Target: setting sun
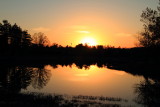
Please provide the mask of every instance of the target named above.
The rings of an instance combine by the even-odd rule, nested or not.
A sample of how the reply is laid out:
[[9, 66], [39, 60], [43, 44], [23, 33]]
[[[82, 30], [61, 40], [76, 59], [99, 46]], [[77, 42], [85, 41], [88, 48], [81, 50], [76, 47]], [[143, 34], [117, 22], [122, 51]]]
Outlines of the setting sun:
[[91, 37], [86, 37], [82, 39], [81, 42], [82, 44], [86, 44], [90, 46], [94, 46], [98, 44], [97, 43], [95, 39]]
[[43, 106], [47, 107], [56, 106], [62, 106], [66, 107], [75, 106], [79, 107], [84, 106], [88, 107], [93, 106], [102, 107], [100, 106], [119, 107], [148, 107], [152, 105], [152, 107], [160, 105], [160, 74], [159, 70], [160, 60], [160, 33], [160, 6], [160, 0], [0, 0], [0, 107], [15, 106]]

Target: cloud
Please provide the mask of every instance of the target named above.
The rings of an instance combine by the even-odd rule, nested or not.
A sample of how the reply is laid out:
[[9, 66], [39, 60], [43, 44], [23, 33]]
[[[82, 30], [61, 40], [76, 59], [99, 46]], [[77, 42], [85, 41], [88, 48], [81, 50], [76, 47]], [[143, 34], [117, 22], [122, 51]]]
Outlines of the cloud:
[[40, 27], [36, 27], [38, 28], [34, 28], [31, 30], [42, 32], [50, 31], [50, 29], [48, 28]]
[[133, 36], [133, 34], [123, 33], [119, 33], [115, 35], [118, 36], [128, 36], [126, 37], [130, 36]]
[[87, 29], [88, 27], [87, 26], [79, 25], [74, 25], [69, 27], [72, 29]]
[[76, 31], [76, 32], [80, 33], [84, 33], [87, 34], [91, 32], [88, 31]]

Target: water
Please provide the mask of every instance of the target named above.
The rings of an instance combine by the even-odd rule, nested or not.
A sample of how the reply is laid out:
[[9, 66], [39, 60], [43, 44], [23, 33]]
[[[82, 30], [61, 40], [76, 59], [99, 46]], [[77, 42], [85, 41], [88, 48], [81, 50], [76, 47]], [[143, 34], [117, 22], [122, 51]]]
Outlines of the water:
[[124, 99], [124, 101], [118, 102], [108, 102], [106, 103], [120, 104], [123, 106], [130, 106], [141, 107], [142, 105], [137, 103], [136, 101], [138, 96], [141, 92], [137, 93], [137, 88], [135, 88], [146, 80], [143, 75], [139, 76], [128, 73], [126, 71], [111, 69], [107, 68], [107, 66], [102, 66], [98, 67], [97, 65], [86, 65], [80, 66], [75, 64], [71, 64], [69, 65], [45, 65], [33, 66], [27, 67], [29, 66], [22, 66], [10, 67], [2, 66], [0, 67], [1, 71], [4, 70], [1, 72], [0, 87], [4, 87], [8, 90], [12, 90], [12, 91], [24, 93], [25, 92], [34, 92], [50, 94], [54, 94], [54, 93], [63, 95], [76, 96], [80, 95], [87, 96], [101, 96], [115, 98], [119, 98]]
[[54, 68], [49, 65], [45, 66], [45, 68], [48, 72], [48, 75], [50, 75], [50, 79], [46, 85], [41, 88], [35, 88], [32, 83], [30, 86], [29, 85], [25, 91], [35, 92], [52, 93], [64, 94], [73, 95], [84, 95], [99, 96], [103, 96], [119, 98], [127, 99], [128, 100], [128, 104], [132, 105], [136, 105], [132, 100], [136, 97], [134, 91], [134, 86], [139, 83], [145, 79], [141, 76], [134, 76], [123, 71], [113, 70], [109, 69], [105, 67], [99, 68], [95, 65], [88, 66], [90, 67], [88, 68], [84, 68], [80, 69], [76, 67], [78, 66], [74, 65], [68, 66], [64, 66], [58, 65], [57, 68]]

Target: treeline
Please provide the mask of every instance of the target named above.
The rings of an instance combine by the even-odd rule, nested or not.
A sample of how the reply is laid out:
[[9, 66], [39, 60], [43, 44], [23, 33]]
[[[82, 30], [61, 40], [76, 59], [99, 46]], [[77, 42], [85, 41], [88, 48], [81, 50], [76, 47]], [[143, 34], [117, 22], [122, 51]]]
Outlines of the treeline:
[[0, 25], [0, 55], [3, 56], [87, 56], [85, 55], [90, 56], [100, 56], [106, 54], [106, 50], [114, 49], [114, 47], [108, 46], [107, 47], [101, 46], [92, 46], [92, 47], [87, 45], [79, 44], [78, 45], [74, 47], [68, 46], [64, 47], [55, 43], [51, 45], [47, 37], [42, 33], [35, 33], [35, 34], [31, 36], [28, 32], [27, 30], [22, 30], [22, 28], [15, 23], [16, 24], [12, 25], [6, 20], [3, 20], [2, 24], [1, 22]]
[[157, 48], [133, 48], [129, 49], [123, 48], [116, 48], [112, 46], [104, 46], [100, 45], [94, 46], [89, 46], [86, 44], [79, 44], [74, 47], [68, 46], [62, 46], [55, 43], [51, 45], [47, 37], [42, 33], [35, 33], [35, 34], [31, 36], [28, 32], [27, 30], [22, 30], [22, 28], [16, 24], [12, 25], [6, 20], [3, 20], [3, 23], [0, 23], [0, 54], [1, 58], [3, 56], [9, 57], [8, 56], [18, 57], [21, 56], [40, 57], [54, 57], [58, 56], [63, 57], [67, 56], [68, 57], [80, 56], [87, 57], [128, 57], [126, 56], [133, 57], [137, 57], [152, 56], [154, 52], [154, 56], [157, 56], [159, 53], [159, 48], [155, 47]]
[[3, 20], [2, 24], [1, 22], [0, 25], [0, 55], [18, 55], [22, 54], [22, 51], [29, 53], [30, 52], [30, 48], [46, 47], [49, 43], [49, 41], [46, 36], [42, 33], [35, 33], [35, 34], [31, 36], [28, 32], [27, 30], [22, 30], [22, 28], [15, 23], [16, 24], [12, 25], [6, 20]]
[[[3, 20], [0, 24], [0, 56], [44, 56], [42, 57], [49, 56], [73, 56], [98, 57], [131, 57], [135, 58], [140, 57], [154, 57], [159, 58], [160, 42], [160, 29], [159, 31], [160, 25], [160, 6], [159, 4], [155, 10], [148, 7], [142, 12], [141, 17], [141, 22], [142, 20], [144, 26], [143, 30], [138, 37], [139, 44], [138, 44], [140, 48], [133, 48], [129, 49], [121, 48], [117, 48], [110, 46], [100, 46], [102, 45], [96, 46], [92, 46], [92, 47], [87, 45], [79, 44], [74, 47], [68, 46], [63, 47], [63, 46], [56, 44], [55, 43], [51, 45], [47, 37], [42, 33], [35, 33], [34, 35], [30, 35], [27, 30], [22, 30], [22, 28], [15, 23], [16, 24], [12, 25], [6, 20]], [[160, 0], [159, 3], [160, 5]]]

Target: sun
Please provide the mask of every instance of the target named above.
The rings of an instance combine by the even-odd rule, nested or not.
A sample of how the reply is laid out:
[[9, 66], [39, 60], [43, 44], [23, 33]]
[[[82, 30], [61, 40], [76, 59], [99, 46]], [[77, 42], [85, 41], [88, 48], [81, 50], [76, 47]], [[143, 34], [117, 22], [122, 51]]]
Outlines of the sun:
[[81, 42], [82, 44], [86, 44], [90, 46], [94, 46], [97, 45], [97, 42], [94, 38], [90, 37], [86, 37], [82, 39]]

